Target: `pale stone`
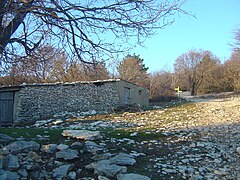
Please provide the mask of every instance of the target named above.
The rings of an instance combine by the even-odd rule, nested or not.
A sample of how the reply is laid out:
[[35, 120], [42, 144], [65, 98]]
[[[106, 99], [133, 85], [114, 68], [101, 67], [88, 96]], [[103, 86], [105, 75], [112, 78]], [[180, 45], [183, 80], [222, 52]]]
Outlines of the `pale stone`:
[[69, 175], [70, 179], [75, 180], [77, 176], [76, 172], [72, 171], [70, 173], [69, 171], [68, 177]]
[[112, 164], [123, 165], [132, 165], [136, 163], [136, 160], [135, 160], [133, 155], [131, 155], [123, 153], [119, 153], [119, 154], [109, 159], [109, 160]]
[[17, 173], [9, 171], [3, 171], [1, 172], [0, 170], [0, 179], [3, 180], [16, 180], [20, 179], [19, 175]]
[[0, 143], [7, 143], [14, 140], [15, 139], [9, 136], [4, 134], [0, 134]]
[[68, 149], [70, 147], [67, 145], [63, 144], [59, 144], [57, 147], [57, 149], [61, 151], [62, 150]]
[[78, 139], [89, 140], [97, 140], [102, 138], [100, 133], [99, 131], [95, 131], [81, 130], [64, 130], [62, 134], [63, 136], [70, 137]]
[[65, 149], [64, 150], [57, 152], [56, 153], [56, 158], [59, 159], [63, 158], [65, 160], [70, 160], [74, 159], [78, 157], [78, 152], [77, 150]]
[[103, 150], [104, 148], [101, 146], [92, 141], [86, 141], [85, 143], [86, 149], [87, 151], [94, 154], [98, 152]]
[[55, 144], [48, 144], [46, 145], [42, 145], [41, 150], [43, 152], [49, 153], [52, 154], [56, 152], [57, 150], [57, 146], [59, 145]]
[[99, 177], [98, 175], [98, 180], [111, 180], [109, 178], [105, 177], [100, 175]]
[[143, 175], [132, 173], [128, 173], [130, 174], [118, 174], [117, 176], [117, 180], [152, 180], [148, 177]]
[[4, 169], [9, 170], [17, 170], [20, 166], [18, 157], [11, 154], [9, 154], [4, 160]]
[[236, 151], [238, 154], [239, 156], [240, 154], [240, 147], [238, 147], [237, 146]]
[[53, 169], [53, 176], [56, 178], [62, 178], [62, 177], [67, 175], [68, 172], [72, 165], [73, 164], [69, 164], [67, 165], [63, 165], [57, 168]]
[[40, 146], [37, 142], [33, 141], [17, 141], [15, 142], [14, 142], [4, 147], [3, 146], [3, 150], [5, 150], [13, 154], [16, 154], [21, 152], [25, 152], [28, 151], [26, 152], [33, 150], [39, 150]]
[[127, 167], [123, 166], [119, 166], [114, 164], [110, 164], [112, 163], [108, 160], [102, 160], [97, 162], [96, 162], [89, 164], [91, 165], [86, 166], [87, 169], [94, 169], [94, 174], [103, 175], [107, 176], [108, 177], [114, 177], [116, 174], [121, 173], [126, 173], [127, 171]]

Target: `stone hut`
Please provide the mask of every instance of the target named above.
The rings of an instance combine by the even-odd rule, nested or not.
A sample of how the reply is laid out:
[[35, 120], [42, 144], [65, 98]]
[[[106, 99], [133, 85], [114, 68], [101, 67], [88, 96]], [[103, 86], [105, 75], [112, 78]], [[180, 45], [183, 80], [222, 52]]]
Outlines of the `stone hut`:
[[0, 125], [10, 125], [15, 122], [32, 121], [49, 118], [56, 114], [66, 112], [79, 112], [79, 113], [93, 110], [99, 113], [104, 112], [111, 112], [112, 109], [125, 104], [138, 104], [141, 106], [149, 106], [149, 92], [144, 88], [123, 80], [117, 79], [109, 79], [109, 80], [68, 83], [33, 84], [24, 84], [17, 86], [0, 87]]

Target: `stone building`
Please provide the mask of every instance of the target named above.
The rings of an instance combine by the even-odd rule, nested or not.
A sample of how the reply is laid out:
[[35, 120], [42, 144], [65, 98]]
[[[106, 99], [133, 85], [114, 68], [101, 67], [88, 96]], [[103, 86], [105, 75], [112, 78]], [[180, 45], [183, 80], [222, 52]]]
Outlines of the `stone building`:
[[99, 113], [104, 112], [111, 112], [112, 109], [125, 104], [138, 104], [141, 106], [149, 106], [149, 92], [144, 88], [123, 80], [117, 79], [109, 79], [111, 80], [93, 81], [86, 82], [66, 83], [36, 84], [28, 84], [16, 86], [0, 87], [0, 125], [10, 125], [15, 122], [32, 121], [49, 118], [56, 114], [66, 112], [84, 112], [93, 110]]

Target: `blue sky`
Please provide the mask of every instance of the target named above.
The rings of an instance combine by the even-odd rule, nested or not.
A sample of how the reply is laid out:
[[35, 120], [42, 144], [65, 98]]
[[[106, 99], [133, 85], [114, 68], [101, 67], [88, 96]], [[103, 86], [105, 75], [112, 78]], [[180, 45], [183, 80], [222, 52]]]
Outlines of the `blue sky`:
[[160, 30], [157, 35], [146, 40], [144, 48], [139, 46], [133, 49], [131, 53], [135, 53], [144, 59], [146, 66], [149, 67], [149, 72], [160, 70], [163, 68], [168, 68], [172, 69], [174, 63], [177, 57], [191, 49], [202, 49], [209, 50], [223, 61], [229, 58], [231, 54], [231, 48], [229, 43], [233, 42], [234, 36], [233, 32], [236, 27], [240, 27], [240, 0], [188, 0], [184, 6], [184, 9], [190, 12], [196, 16], [196, 18], [191, 17], [186, 15], [176, 16], [176, 20], [175, 23]]

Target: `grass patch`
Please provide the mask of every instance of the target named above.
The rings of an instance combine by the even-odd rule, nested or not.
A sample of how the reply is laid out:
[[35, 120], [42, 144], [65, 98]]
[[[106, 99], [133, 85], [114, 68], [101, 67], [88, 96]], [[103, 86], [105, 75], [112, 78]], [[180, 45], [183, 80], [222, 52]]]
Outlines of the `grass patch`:
[[18, 138], [23, 138], [27, 140], [31, 140], [42, 141], [41, 138], [41, 137], [46, 138], [44, 141], [44, 143], [59, 143], [61, 142], [63, 138], [61, 134], [63, 130], [59, 129], [55, 129], [39, 128], [0, 128], [0, 130], [1, 134], [5, 134], [11, 136], [9, 137]]

